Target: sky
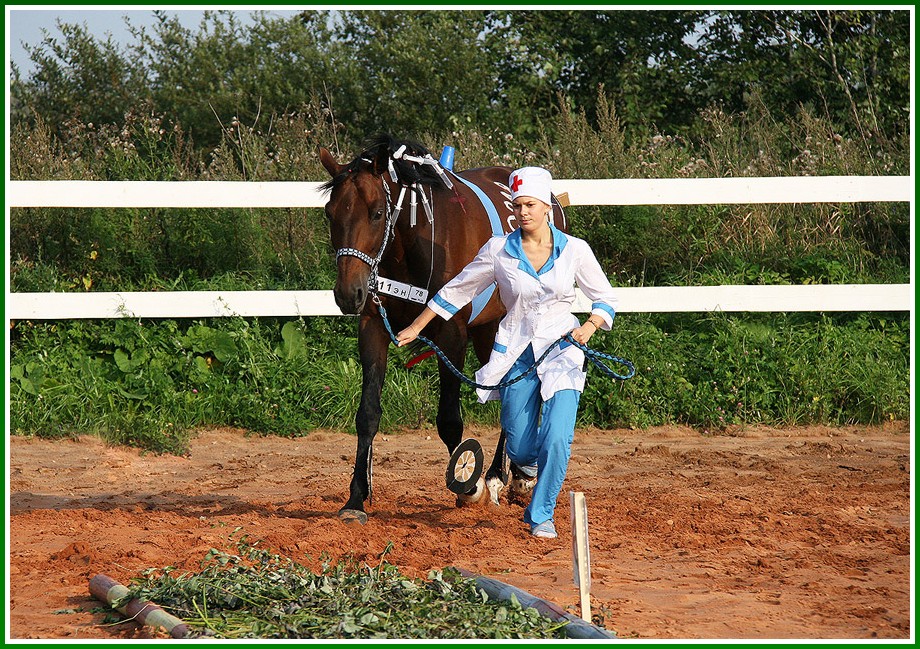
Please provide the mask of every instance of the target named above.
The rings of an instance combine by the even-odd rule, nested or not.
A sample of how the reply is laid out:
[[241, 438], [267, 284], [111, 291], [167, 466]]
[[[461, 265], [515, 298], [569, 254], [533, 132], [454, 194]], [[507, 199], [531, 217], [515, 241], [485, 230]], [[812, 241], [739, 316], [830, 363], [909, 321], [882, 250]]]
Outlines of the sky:
[[[245, 5], [160, 5], [124, 4], [121, 9], [102, 5], [83, 5], [81, 9], [70, 5], [7, 5], [7, 35], [8, 59], [17, 66], [25, 79], [33, 68], [23, 44], [38, 45], [43, 39], [42, 28], [52, 36], [60, 35], [55, 23], [58, 19], [66, 23], [84, 23], [90, 34], [104, 39], [106, 34], [111, 34], [114, 40], [121, 45], [126, 45], [133, 40], [125, 25], [124, 16], [128, 16], [134, 26], [152, 26], [155, 22], [153, 10], [161, 9], [172, 15], [177, 15], [185, 27], [195, 30], [198, 26], [205, 8], [212, 10], [226, 8], [238, 13], [241, 19], [248, 19], [254, 11], [265, 11], [276, 16], [287, 17], [308, 8], [322, 8], [322, 5]], [[456, 3], [431, 3], [430, 7], [444, 6], [453, 7]], [[386, 8], [385, 4], [375, 8]], [[555, 5], [543, 5], [549, 8]]]
[[[23, 43], [36, 46], [44, 39], [43, 28], [51, 36], [60, 36], [56, 21], [84, 24], [91, 34], [104, 39], [106, 34], [111, 34], [114, 40], [122, 46], [134, 41], [126, 27], [124, 16], [128, 17], [134, 26], [150, 26], [155, 24], [154, 9], [162, 9], [168, 14], [177, 15], [184, 26], [194, 30], [198, 27], [204, 11], [192, 5], [122, 5], [123, 9], [114, 9], [110, 6], [96, 8], [91, 5], [76, 10], [73, 5], [24, 5], [20, 6], [7, 6], [7, 34], [8, 60], [17, 65], [24, 78], [33, 69]], [[280, 5], [242, 5], [231, 9], [243, 19], [248, 19], [254, 11], [265, 11], [269, 14], [286, 17], [297, 13], [307, 6], [295, 7]], [[220, 7], [209, 6], [212, 10]]]

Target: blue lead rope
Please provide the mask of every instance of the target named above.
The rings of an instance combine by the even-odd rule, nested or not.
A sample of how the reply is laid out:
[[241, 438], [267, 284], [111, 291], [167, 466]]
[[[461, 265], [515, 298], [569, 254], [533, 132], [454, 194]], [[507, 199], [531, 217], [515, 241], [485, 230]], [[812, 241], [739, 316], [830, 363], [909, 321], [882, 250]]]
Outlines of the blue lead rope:
[[[605, 374], [612, 379], [625, 380], [632, 378], [635, 373], [635, 367], [630, 361], [591, 349], [575, 341], [570, 334], [566, 334], [557, 340], [526, 370], [519, 375], [513, 378], [494, 385], [483, 385], [467, 377], [448, 359], [446, 355], [433, 341], [422, 335], [417, 336], [418, 340], [429, 346], [437, 355], [440, 360], [463, 382], [475, 388], [491, 391], [505, 388], [521, 380], [534, 371], [545, 359], [552, 350], [564, 341], [569, 342], [583, 351], [588, 359]], [[398, 345], [398, 341], [393, 331], [384, 306], [378, 300], [377, 305], [387, 331], [393, 343]], [[617, 374], [605, 364], [603, 360], [609, 360], [627, 367], [627, 374]]]

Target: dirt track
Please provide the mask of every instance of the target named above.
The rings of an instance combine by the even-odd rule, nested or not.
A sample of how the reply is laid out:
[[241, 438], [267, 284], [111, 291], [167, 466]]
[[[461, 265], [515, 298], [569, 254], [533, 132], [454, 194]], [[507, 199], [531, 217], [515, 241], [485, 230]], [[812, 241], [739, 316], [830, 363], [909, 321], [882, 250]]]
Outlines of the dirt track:
[[[88, 596], [88, 579], [103, 572], [126, 584], [145, 568], [172, 565], [195, 570], [210, 547], [232, 549], [231, 532], [238, 527], [265, 545], [309, 565], [323, 554], [375, 562], [390, 540], [395, 547], [387, 559], [415, 577], [451, 564], [509, 583], [578, 613], [578, 595], [573, 585], [567, 491], [585, 491], [589, 515], [595, 620], [624, 638], [661, 639], [910, 638], [910, 437], [906, 421], [878, 428], [749, 429], [710, 437], [689, 429], [577, 431], [569, 473], [557, 511], [558, 540], [531, 539], [521, 521], [522, 504], [455, 508], [453, 495], [444, 488], [446, 453], [433, 430], [379, 436], [375, 445], [374, 498], [367, 526], [344, 525], [334, 515], [345, 500], [354, 450], [354, 437], [318, 431], [299, 439], [248, 437], [236, 430], [203, 431], [192, 443], [190, 457], [159, 457], [107, 446], [90, 437], [60, 443], [12, 437], [9, 492], [11, 592], [9, 638], [119, 639], [153, 637], [134, 623], [103, 627], [99, 603]], [[482, 441], [489, 459], [498, 431], [477, 429], [467, 431]]]

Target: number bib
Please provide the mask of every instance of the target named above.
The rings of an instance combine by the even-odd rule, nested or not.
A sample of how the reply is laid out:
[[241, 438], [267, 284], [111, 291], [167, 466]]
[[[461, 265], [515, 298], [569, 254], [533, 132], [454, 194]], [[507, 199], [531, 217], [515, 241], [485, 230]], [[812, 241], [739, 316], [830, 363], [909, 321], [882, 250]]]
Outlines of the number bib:
[[377, 290], [382, 293], [402, 299], [422, 304], [426, 304], [428, 300], [428, 291], [425, 289], [389, 279], [378, 277], [377, 282]]

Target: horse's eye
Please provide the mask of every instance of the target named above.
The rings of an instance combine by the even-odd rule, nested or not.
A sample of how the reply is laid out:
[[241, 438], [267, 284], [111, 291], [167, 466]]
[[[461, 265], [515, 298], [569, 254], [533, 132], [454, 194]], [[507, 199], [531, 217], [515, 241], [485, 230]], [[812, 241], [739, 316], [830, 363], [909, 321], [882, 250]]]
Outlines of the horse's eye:
[[372, 220], [376, 221], [380, 220], [383, 216], [385, 211], [381, 208], [377, 210], [372, 214]]

